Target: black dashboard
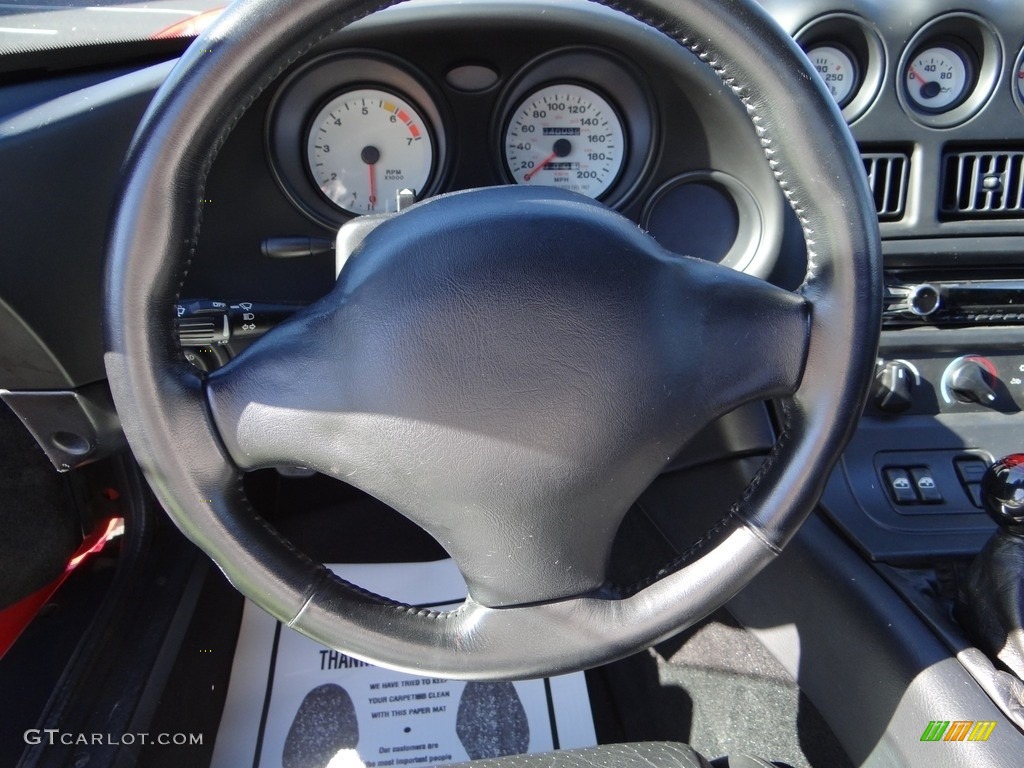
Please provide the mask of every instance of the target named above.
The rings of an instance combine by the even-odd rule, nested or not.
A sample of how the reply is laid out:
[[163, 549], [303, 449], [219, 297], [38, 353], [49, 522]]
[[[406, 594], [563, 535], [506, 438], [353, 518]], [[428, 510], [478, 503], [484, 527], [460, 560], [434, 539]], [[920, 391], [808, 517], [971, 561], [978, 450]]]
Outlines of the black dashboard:
[[[199, 272], [192, 293], [254, 296], [258, 299], [310, 300], [326, 291], [333, 277], [330, 255], [319, 260], [329, 268], [295, 283], [253, 273], [262, 239], [303, 233], [328, 238], [355, 215], [395, 210], [395, 194], [406, 186], [419, 197], [465, 189], [511, 183], [550, 183], [594, 196], [658, 234], [674, 250], [728, 262], [766, 276], [772, 271], [782, 231], [784, 205], [748, 122], [729, 119], [742, 108], [697, 58], [680, 58], [673, 42], [620, 14], [588, 5], [532, 3], [467, 7], [456, 18], [445, 4], [425, 4], [381, 13], [323, 42], [254, 105], [230, 138], [211, 176]], [[398, 142], [392, 151], [429, 143], [395, 169], [382, 160], [375, 180], [359, 152]], [[344, 159], [326, 130], [360, 134]], [[240, 285], [223, 260], [244, 264], [255, 282]], [[681, 198], [698, 225], [684, 228], [676, 209]], [[248, 210], [261, 213], [244, 234], [238, 227]], [[258, 268], [286, 270], [290, 277], [304, 266], [264, 264]], [[267, 285], [289, 295], [265, 296]], [[374, 180], [380, 199], [368, 203]], [[397, 124], [395, 139], [388, 138], [388, 127]], [[552, 112], [549, 126], [537, 117]], [[206, 252], [207, 236], [218, 245]]]
[[[383, 213], [419, 197], [502, 183], [556, 183], [593, 195], [628, 217], [675, 251], [726, 263], [790, 288], [804, 276], [803, 237], [772, 175], [743, 107], [705, 64], [641, 22], [584, 1], [466, 3], [420, 0], [375, 15], [325, 39], [280, 75], [242, 117], [215, 160], [203, 200], [203, 226], [183, 295], [241, 306], [245, 303], [307, 304], [330, 290], [337, 265], [329, 246], [287, 259], [266, 255], [264, 245], [280, 237], [332, 243], [338, 227], [364, 213]], [[765, 0], [764, 5], [808, 53], [851, 126], [878, 210], [886, 258], [887, 310], [876, 393], [823, 502], [835, 521], [873, 558], [895, 562], [976, 551], [992, 529], [977, 505], [968, 464], [1019, 449], [1024, 391], [1019, 282], [1024, 236], [1024, 16], [1015, 2], [893, 3], [882, 0]], [[55, 74], [23, 73], [0, 88], [0, 229], [8, 235], [0, 260], [0, 389], [37, 433], [56, 463], [71, 466], [102, 454], [113, 428], [102, 396], [101, 281], [105, 237], [122, 158], [138, 119], [173, 62], [121, 65]], [[993, 391], [994, 401], [954, 386], [953, 376], [965, 365]], [[60, 418], [39, 416], [38, 392], [64, 393]], [[977, 307], [958, 306], [958, 285], [992, 288]], [[207, 366], [245, 346], [240, 333], [210, 353]], [[403, 159], [388, 164], [389, 146]]]

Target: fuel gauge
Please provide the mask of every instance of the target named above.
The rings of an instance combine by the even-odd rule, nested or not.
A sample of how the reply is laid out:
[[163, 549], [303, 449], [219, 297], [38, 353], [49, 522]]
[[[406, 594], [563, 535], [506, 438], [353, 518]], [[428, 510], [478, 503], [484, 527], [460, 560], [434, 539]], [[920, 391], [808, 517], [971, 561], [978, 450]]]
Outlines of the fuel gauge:
[[969, 93], [972, 73], [968, 57], [961, 49], [952, 45], [936, 45], [922, 50], [908, 61], [903, 77], [905, 91], [911, 105], [922, 112], [934, 114], [949, 111], [964, 101]]

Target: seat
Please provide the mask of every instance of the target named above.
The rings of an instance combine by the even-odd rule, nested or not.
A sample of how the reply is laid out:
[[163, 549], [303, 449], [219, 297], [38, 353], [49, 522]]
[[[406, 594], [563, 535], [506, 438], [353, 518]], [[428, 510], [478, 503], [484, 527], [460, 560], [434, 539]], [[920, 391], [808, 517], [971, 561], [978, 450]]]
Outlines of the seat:
[[461, 764], [470, 768], [773, 768], [771, 763], [745, 755], [729, 758], [722, 758], [710, 763], [689, 746], [675, 742], [637, 742], [633, 743], [600, 745], [591, 748], [502, 757], [475, 761]]

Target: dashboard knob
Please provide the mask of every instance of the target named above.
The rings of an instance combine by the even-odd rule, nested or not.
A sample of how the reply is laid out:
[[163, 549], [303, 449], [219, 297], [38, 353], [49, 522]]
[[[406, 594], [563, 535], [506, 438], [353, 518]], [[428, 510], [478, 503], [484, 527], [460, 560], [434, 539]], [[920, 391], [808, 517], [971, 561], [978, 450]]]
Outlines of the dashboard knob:
[[1024, 454], [1011, 454], [997, 461], [988, 468], [981, 481], [981, 489], [984, 506], [989, 515], [1003, 528], [1012, 533], [1024, 536]]
[[880, 410], [890, 413], [899, 413], [907, 410], [912, 405], [912, 390], [914, 385], [915, 375], [908, 365], [899, 361], [889, 361], [876, 373], [875, 386], [873, 396], [876, 407]]
[[927, 317], [933, 314], [940, 308], [942, 301], [941, 293], [939, 289], [929, 284], [922, 284], [914, 287], [910, 292], [907, 299], [909, 309], [914, 314], [920, 317]]
[[989, 369], [978, 360], [970, 358], [966, 358], [954, 363], [952, 369], [948, 373], [948, 388], [956, 399], [965, 403], [973, 402], [988, 406], [995, 406], [998, 397], [994, 388], [995, 378]]

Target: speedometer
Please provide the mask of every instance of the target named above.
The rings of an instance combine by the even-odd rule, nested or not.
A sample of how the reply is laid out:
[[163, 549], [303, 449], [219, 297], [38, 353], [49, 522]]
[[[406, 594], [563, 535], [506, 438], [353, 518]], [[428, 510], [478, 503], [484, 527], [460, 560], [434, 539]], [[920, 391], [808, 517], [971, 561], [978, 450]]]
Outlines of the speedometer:
[[613, 184], [622, 170], [627, 150], [624, 130], [615, 109], [601, 95], [586, 87], [570, 84], [554, 84], [542, 88], [528, 95], [513, 112], [505, 131], [504, 142], [505, 162], [509, 173], [517, 184], [540, 184], [574, 191], [593, 198], [601, 197]]

